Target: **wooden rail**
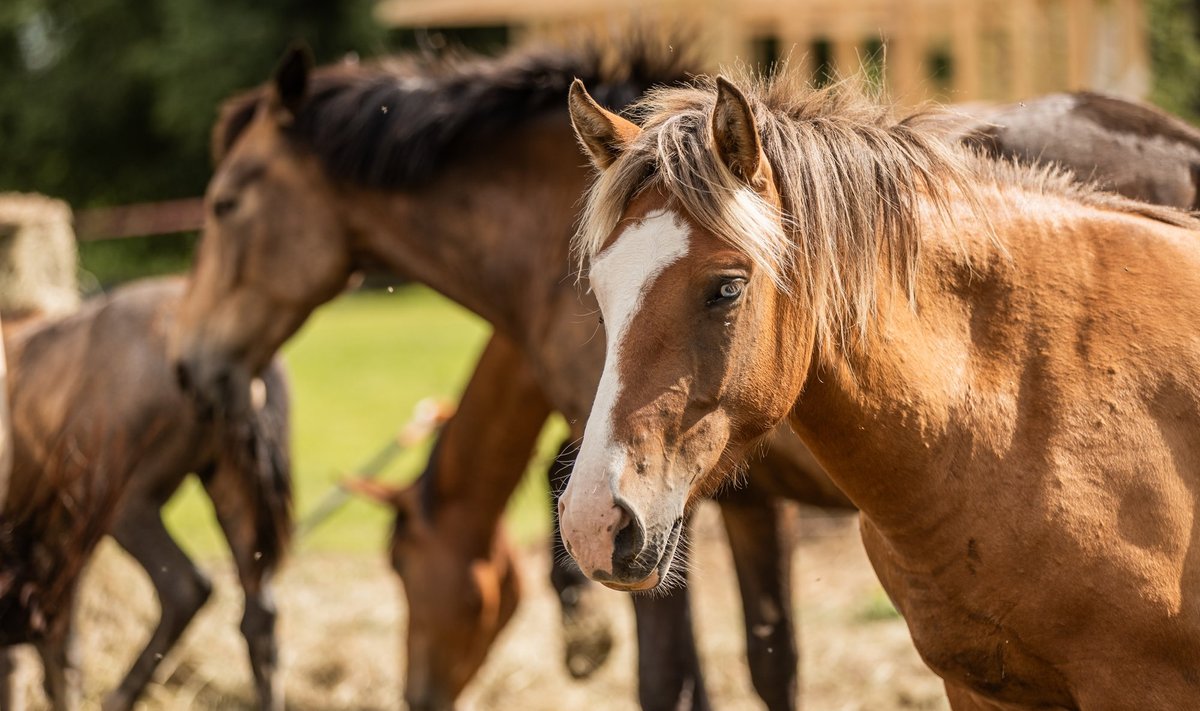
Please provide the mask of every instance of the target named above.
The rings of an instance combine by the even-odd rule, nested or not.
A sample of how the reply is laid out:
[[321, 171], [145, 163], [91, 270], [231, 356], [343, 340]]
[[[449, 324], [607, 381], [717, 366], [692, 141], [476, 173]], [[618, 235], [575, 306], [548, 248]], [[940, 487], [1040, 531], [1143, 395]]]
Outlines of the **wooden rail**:
[[202, 198], [188, 198], [184, 199], [78, 210], [75, 214], [75, 233], [80, 242], [170, 234], [200, 230], [203, 225], [204, 207]]

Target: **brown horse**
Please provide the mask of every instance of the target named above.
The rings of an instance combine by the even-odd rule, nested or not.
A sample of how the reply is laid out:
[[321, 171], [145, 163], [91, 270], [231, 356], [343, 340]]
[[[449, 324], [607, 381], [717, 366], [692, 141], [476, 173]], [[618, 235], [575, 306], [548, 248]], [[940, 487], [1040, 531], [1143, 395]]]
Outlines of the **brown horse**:
[[[491, 480], [492, 471], [524, 470], [550, 408], [516, 348], [500, 335], [488, 343], [480, 365], [468, 385], [461, 406], [442, 430], [425, 473], [412, 485], [400, 491], [372, 481], [349, 481], [353, 489], [393, 507], [396, 514], [390, 549], [393, 568], [402, 580], [410, 609], [405, 655], [408, 662], [405, 695], [411, 709], [449, 708], [482, 663], [490, 646], [515, 611], [520, 592], [515, 558], [497, 522], [520, 477], [497, 483]], [[477, 420], [494, 418], [498, 412], [510, 417], [507, 429], [479, 427]], [[491, 439], [459, 441], [481, 429], [493, 435]]]
[[[304, 55], [289, 55], [268, 87], [229, 104], [214, 136], [219, 165], [209, 187], [207, 223], [173, 345], [183, 380], [203, 399], [219, 399], [225, 387], [247, 380], [320, 303], [337, 295], [354, 268], [377, 264], [425, 282], [490, 321], [524, 358], [541, 394], [580, 434], [603, 357], [594, 302], [578, 293], [567, 273], [569, 244], [579, 198], [589, 175], [574, 140], [562, 100], [573, 76], [594, 77], [617, 104], [633, 99], [652, 84], [676, 82], [687, 73], [667, 44], [642, 43], [616, 54], [553, 50], [416, 70], [411, 66], [335, 67], [311, 76]], [[642, 699], [646, 708], [708, 707], [695, 653], [682, 665], [662, 670], [660, 654], [642, 654]], [[474, 418], [471, 437], [459, 436], [455, 452], [439, 449], [439, 456], [490, 468], [486, 481], [515, 482], [525, 465], [457, 452], [479, 441], [500, 441], [512, 419], [494, 411], [491, 418]], [[644, 636], [669, 641], [671, 648], [693, 647], [684, 588], [672, 595], [670, 611], [661, 599], [645, 597], [634, 601], [670, 630]], [[790, 633], [786, 590], [775, 589], [752, 614], [771, 639], [748, 635], [748, 642], [768, 650], [776, 634]], [[809, 459], [787, 458], [798, 482], [806, 469], [819, 503], [848, 508], [848, 502]], [[760, 678], [788, 677], [795, 688], [796, 662], [789, 643], [752, 656], [769, 659], [778, 669]], [[440, 704], [457, 693], [464, 664], [427, 675], [451, 681], [430, 699], [409, 693], [413, 706]], [[445, 615], [414, 607], [412, 618], [476, 620], [471, 610]], [[491, 534], [470, 544], [476, 550], [493, 550]], [[450, 475], [439, 466], [440, 475], [479, 480], [478, 470]], [[456, 659], [450, 647], [426, 659]], [[777, 695], [791, 697], [776, 708], [792, 708], [796, 699], [785, 690]], [[439, 605], [455, 604], [453, 598], [425, 596]], [[448, 632], [433, 639], [460, 639]]]
[[[79, 575], [99, 537], [108, 532], [139, 562], [155, 587], [163, 611], [157, 629], [119, 687], [105, 699], [104, 709], [131, 709], [156, 668], [210, 594], [211, 583], [170, 537], [159, 512], [191, 471], [198, 474], [211, 500], [233, 556], [247, 600], [242, 623], [262, 708], [282, 709], [283, 701], [278, 677], [270, 580], [287, 547], [291, 529], [287, 390], [282, 369], [274, 363], [264, 371], [258, 395], [225, 408], [217, 418], [201, 419], [178, 388], [165, 354], [165, 335], [185, 287], [181, 280], [154, 280], [131, 285], [86, 304], [80, 312], [60, 320], [24, 326], [7, 340], [14, 428], [14, 468], [0, 539], [0, 645], [35, 643], [45, 664], [47, 690], [57, 710], [79, 706], [79, 674], [71, 641], [71, 608]], [[0, 697], [0, 707], [13, 702]]]
[[[1188, 709], [1200, 695], [1200, 531], [1192, 525], [1200, 479], [1200, 303], [1200, 225], [1187, 214], [1077, 187], [1062, 173], [995, 162], [958, 149], [841, 87], [816, 93], [779, 81], [746, 90], [720, 78], [688, 89], [658, 91], [641, 105], [642, 128], [602, 109], [577, 85], [570, 96], [574, 123], [601, 172], [588, 199], [578, 243], [608, 326], [609, 355], [574, 474], [564, 498], [562, 534], [587, 574], [621, 589], [651, 588], [669, 569], [681, 517], [692, 501], [727, 475], [752, 441], [786, 418], [860, 509], [864, 542], [880, 580], [904, 615], [921, 656], [944, 679], [954, 709]], [[632, 551], [626, 531], [635, 531], [642, 545]]]
[[[421, 630], [409, 634], [409, 655], [457, 662], [431, 662], [405, 685], [411, 698], [454, 697], [472, 675], [486, 648], [507, 619], [418, 600], [439, 600], [444, 591], [463, 589], [463, 579], [487, 553], [498, 572], [511, 568], [512, 552], [488, 532], [499, 522], [503, 502], [517, 485], [524, 461], [502, 453], [516, 452], [514, 434], [522, 432], [529, 448], [548, 409], [536, 380], [501, 336], [485, 350], [461, 402], [465, 416], [449, 428], [422, 477], [405, 492], [374, 484], [360, 487], [360, 491], [398, 509], [392, 554], [403, 579]], [[1134, 197], [1145, 194], [1184, 208], [1193, 200], [1186, 186], [1193, 157], [1184, 151], [1147, 160], [1139, 142], [1121, 138], [1136, 135], [1153, 146], [1178, 134], [1181, 121], [1161, 112], [1115, 98], [1102, 98], [1108, 114], [1103, 133], [1080, 123], [1093, 121], [1089, 113], [1070, 114], [1044, 125], [1025, 116], [1043, 114], [1046, 103], [1059, 103], [1058, 96], [989, 109], [988, 116], [1005, 115], [1004, 131], [995, 133], [990, 150], [1016, 152], [1023, 147], [1022, 159], [1036, 161], [1028, 145], [1056, 146], [1070, 138], [1074, 151], [1046, 148], [1040, 155]], [[724, 494], [721, 508], [738, 568], [743, 600], [760, 602], [746, 605], [746, 629], [772, 630], [765, 644], [747, 644], [754, 684], [770, 708], [788, 708], [784, 700], [795, 697], [795, 679], [783, 673], [787, 658], [776, 651], [792, 645], [790, 620], [771, 627], [760, 626], [759, 619], [773, 619], [773, 606], [789, 597], [766, 591], [787, 590], [787, 551], [773, 507], [761, 497], [775, 482], [770, 472], [780, 464], [754, 462], [748, 474], [755, 486]], [[567, 662], [572, 674], [586, 675], [603, 659], [612, 641], [603, 622], [589, 616], [588, 593], [575, 566], [556, 565], [551, 573], [567, 618]], [[639, 628], [643, 661], [688, 667], [690, 650], [671, 647], [674, 640], [648, 622]], [[999, 125], [956, 111], [923, 118], [956, 126], [950, 136], [974, 144], [982, 131], [994, 131]], [[552, 492], [565, 486], [575, 448], [568, 449], [550, 469]], [[490, 447], [467, 448], [467, 442], [504, 441], [499, 460], [488, 460]], [[670, 678], [672, 669], [644, 668], [643, 678]], [[791, 446], [806, 454], [794, 439], [781, 437], [772, 452]], [[804, 492], [798, 498], [811, 501], [821, 498], [821, 492]], [[555, 528], [551, 539], [557, 555], [562, 544]], [[464, 510], [472, 511], [473, 525], [463, 526]], [[1079, 94], [1078, 103], [1099, 99]], [[502, 604], [503, 609], [515, 608], [515, 600]], [[796, 496], [796, 492], [776, 491], [776, 495]], [[648, 700], [647, 708], [665, 704]]]

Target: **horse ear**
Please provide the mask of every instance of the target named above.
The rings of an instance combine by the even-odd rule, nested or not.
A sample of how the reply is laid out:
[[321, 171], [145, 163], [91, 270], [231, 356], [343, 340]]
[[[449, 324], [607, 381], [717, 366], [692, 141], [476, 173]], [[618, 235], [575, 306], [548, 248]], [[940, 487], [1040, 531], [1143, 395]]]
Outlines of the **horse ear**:
[[594, 165], [601, 170], [610, 166], [640, 133], [641, 129], [631, 122], [601, 107], [588, 93], [582, 81], [575, 78], [569, 93], [569, 106], [571, 119], [576, 135], [588, 153]]
[[307, 96], [309, 77], [314, 63], [311, 52], [307, 46], [302, 43], [296, 43], [289, 47], [281, 59], [274, 73], [271, 86], [270, 103], [278, 120], [285, 125], [291, 122], [298, 113]]
[[721, 75], [716, 79], [717, 97], [712, 116], [711, 127], [713, 140], [719, 157], [735, 176], [760, 191], [765, 190], [769, 181], [769, 167], [762, 150], [752, 108], [742, 91]]

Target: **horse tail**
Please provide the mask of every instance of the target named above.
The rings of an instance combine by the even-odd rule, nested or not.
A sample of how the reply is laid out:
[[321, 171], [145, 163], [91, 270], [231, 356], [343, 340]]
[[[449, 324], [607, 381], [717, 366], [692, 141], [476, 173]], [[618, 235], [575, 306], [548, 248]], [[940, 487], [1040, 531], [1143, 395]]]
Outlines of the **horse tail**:
[[202, 478], [233, 547], [253, 557], [243, 563], [261, 574], [281, 564], [291, 543], [293, 532], [293, 499], [290, 450], [290, 400], [285, 371], [277, 360], [267, 368], [254, 388], [253, 402], [244, 416], [221, 424], [216, 465], [210, 475]]

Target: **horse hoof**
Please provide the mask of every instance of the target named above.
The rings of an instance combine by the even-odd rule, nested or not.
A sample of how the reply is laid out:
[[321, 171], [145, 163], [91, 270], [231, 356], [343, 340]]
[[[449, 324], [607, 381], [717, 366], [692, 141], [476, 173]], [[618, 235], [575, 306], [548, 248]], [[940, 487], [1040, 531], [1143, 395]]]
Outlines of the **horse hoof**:
[[592, 590], [583, 589], [572, 603], [563, 603], [563, 630], [565, 645], [565, 665], [570, 675], [576, 679], [585, 679], [592, 675], [607, 661], [613, 645], [613, 637], [606, 617], [602, 612]]

